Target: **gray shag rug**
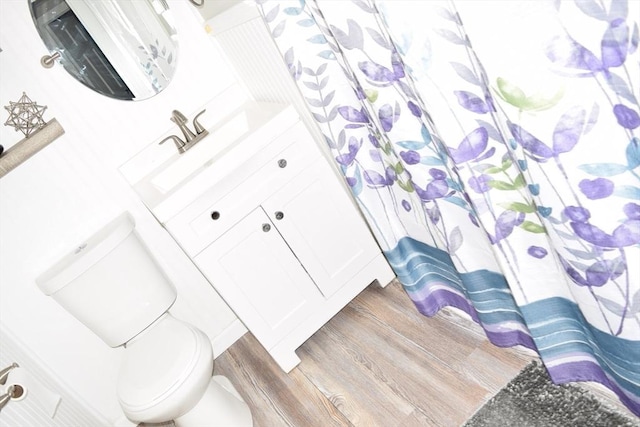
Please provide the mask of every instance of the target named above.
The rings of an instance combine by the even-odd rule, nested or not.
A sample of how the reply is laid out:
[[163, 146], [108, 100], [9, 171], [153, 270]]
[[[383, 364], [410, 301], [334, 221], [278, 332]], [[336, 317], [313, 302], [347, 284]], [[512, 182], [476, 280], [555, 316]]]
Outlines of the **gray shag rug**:
[[512, 380], [468, 420], [463, 427], [500, 427], [504, 426], [537, 427], [640, 427], [640, 420], [634, 417], [634, 419], [606, 405], [588, 391], [571, 384], [557, 385], [552, 383], [545, 368], [535, 360], [529, 364]]

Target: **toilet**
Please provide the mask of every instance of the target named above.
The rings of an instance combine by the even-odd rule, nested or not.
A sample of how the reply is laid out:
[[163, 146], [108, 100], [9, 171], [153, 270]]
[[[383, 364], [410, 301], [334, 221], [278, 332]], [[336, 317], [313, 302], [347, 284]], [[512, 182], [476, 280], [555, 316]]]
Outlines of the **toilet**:
[[36, 279], [39, 288], [57, 302], [110, 346], [125, 348], [117, 382], [117, 396], [123, 412], [133, 422], [159, 423], [173, 420], [178, 427], [229, 426], [239, 427], [252, 426], [252, 417], [249, 408], [228, 379], [222, 376], [213, 376], [214, 356], [209, 338], [199, 329], [172, 316], [168, 311], [176, 299], [177, 293], [136, 233], [134, 219], [126, 212], [112, 221], [46, 271]]

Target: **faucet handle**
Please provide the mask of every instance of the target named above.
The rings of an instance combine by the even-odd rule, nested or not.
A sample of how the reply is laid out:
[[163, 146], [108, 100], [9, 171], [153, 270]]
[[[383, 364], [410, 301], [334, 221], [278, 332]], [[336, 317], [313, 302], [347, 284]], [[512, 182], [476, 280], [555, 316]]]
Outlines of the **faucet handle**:
[[197, 134], [200, 134], [204, 132], [207, 132], [205, 128], [198, 122], [198, 118], [207, 111], [205, 109], [200, 112], [194, 117], [193, 122], [194, 128]]
[[5, 384], [9, 374], [12, 370], [19, 367], [18, 363], [13, 362], [13, 363], [0, 371], [0, 385], [4, 385]]
[[174, 144], [175, 143], [176, 147], [180, 153], [184, 152], [185, 150], [184, 151], [185, 142], [183, 142], [180, 138], [175, 135], [170, 135], [159, 142], [159, 146], [160, 145], [169, 140], [173, 140]]
[[179, 111], [177, 110], [173, 110], [172, 113], [172, 117], [169, 119], [172, 121], [178, 125], [180, 125], [179, 126], [184, 124], [188, 121], [185, 115]]

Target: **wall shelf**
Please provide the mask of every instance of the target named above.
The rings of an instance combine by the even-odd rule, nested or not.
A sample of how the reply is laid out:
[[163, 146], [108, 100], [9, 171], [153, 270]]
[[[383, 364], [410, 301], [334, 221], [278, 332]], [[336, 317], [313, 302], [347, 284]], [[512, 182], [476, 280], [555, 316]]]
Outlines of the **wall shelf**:
[[0, 179], [4, 176], [52, 142], [64, 133], [64, 130], [55, 118], [49, 121], [46, 125], [35, 132], [27, 138], [23, 139], [4, 152], [0, 158]]

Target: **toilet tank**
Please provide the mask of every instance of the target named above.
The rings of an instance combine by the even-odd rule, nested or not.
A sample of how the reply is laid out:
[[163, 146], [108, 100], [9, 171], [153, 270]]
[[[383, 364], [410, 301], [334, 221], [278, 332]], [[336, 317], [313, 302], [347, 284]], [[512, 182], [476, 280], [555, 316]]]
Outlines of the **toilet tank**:
[[36, 279], [36, 283], [45, 294], [50, 296], [110, 346], [115, 347], [122, 345], [134, 337], [167, 311], [176, 299], [176, 290], [166, 277], [135, 231], [135, 223], [130, 214], [124, 213], [98, 231], [86, 241], [78, 246]]

